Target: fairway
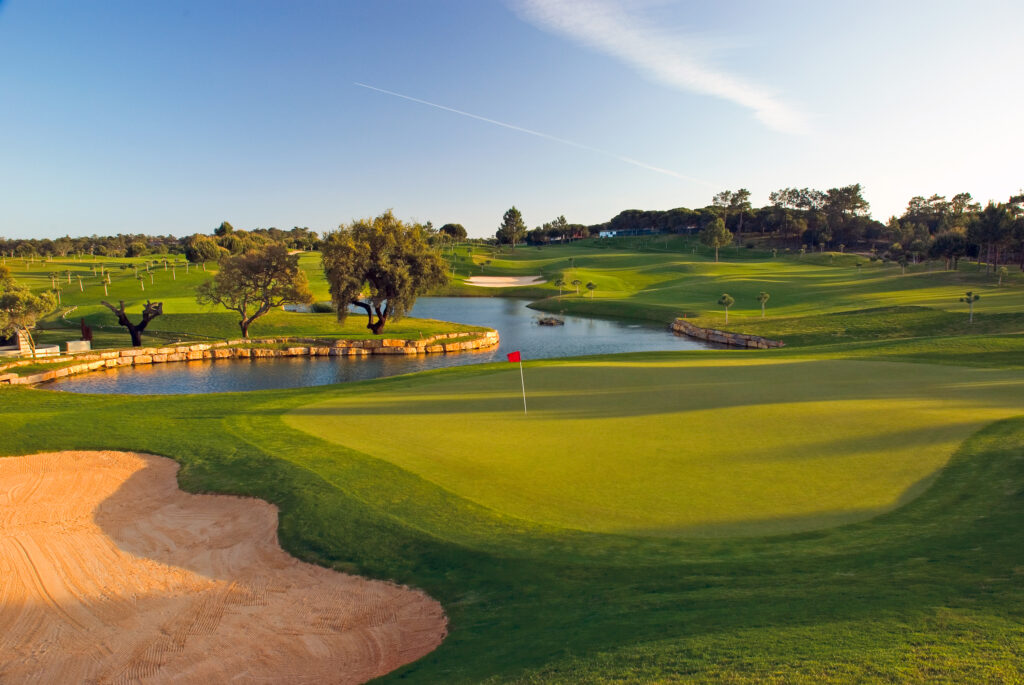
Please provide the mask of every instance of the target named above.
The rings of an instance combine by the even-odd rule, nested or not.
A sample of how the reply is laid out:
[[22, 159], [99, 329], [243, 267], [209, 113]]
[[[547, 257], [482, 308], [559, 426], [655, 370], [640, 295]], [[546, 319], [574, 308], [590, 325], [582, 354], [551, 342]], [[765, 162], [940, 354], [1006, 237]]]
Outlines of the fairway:
[[652, 535], [710, 536], [764, 534], [813, 529], [869, 518], [917, 496], [967, 436], [990, 422], [1017, 414], [1024, 403], [1024, 372], [900, 363], [746, 358], [567, 362], [526, 369], [530, 414], [523, 416], [518, 369], [512, 367], [474, 376], [430, 376], [357, 393], [340, 390], [335, 398], [296, 409], [285, 419], [293, 427], [395, 464], [498, 513], [540, 523], [581, 530]]

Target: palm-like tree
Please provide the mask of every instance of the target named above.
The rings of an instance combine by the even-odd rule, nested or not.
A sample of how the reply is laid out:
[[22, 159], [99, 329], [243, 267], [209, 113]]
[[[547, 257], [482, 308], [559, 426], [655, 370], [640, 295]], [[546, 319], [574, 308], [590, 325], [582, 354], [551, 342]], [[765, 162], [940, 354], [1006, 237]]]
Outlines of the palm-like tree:
[[761, 291], [758, 296], [758, 300], [761, 306], [762, 318], [766, 317], [765, 316], [765, 309], [766, 303], [770, 297], [770, 293], [763, 291]]
[[973, 304], [980, 299], [980, 296], [976, 294], [971, 291], [966, 291], [965, 296], [960, 298], [960, 302], [968, 303], [969, 307], [969, 323], [973, 323]]
[[719, 305], [724, 307], [725, 311], [725, 323], [728, 324], [728, 312], [730, 307], [734, 304], [735, 300], [727, 293], [723, 293], [718, 302]]
[[566, 284], [565, 280], [563, 278], [559, 278], [554, 281], [554, 285], [559, 288], [559, 298], [562, 294], [562, 290]]
[[595, 283], [591, 281], [587, 283], [585, 287], [590, 291], [591, 297], [593, 300], [593, 296], [595, 288], [597, 287]]
[[998, 277], [998, 285], [1001, 286], [1004, 278], [1007, 274], [1007, 268], [1001, 265], [997, 271]]
[[573, 279], [571, 283], [575, 288], [576, 290], [576, 294], [579, 295], [579, 289], [582, 284], [582, 281], [578, 279]]

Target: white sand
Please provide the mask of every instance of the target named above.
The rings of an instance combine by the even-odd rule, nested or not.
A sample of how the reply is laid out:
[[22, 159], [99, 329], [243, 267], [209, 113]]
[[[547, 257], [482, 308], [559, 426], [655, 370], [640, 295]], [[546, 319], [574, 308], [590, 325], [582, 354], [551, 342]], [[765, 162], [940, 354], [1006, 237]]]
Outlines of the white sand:
[[277, 508], [261, 500], [182, 493], [176, 485], [177, 463], [165, 458], [124, 452], [67, 452], [0, 459], [0, 683], [142, 682], [190, 682], [356, 683], [380, 676], [435, 649], [446, 635], [446, 619], [439, 604], [418, 590], [347, 575], [295, 560], [277, 545]]
[[465, 280], [467, 284], [481, 287], [500, 288], [533, 285], [546, 282], [542, 276], [510, 277], [501, 277], [473, 276]]

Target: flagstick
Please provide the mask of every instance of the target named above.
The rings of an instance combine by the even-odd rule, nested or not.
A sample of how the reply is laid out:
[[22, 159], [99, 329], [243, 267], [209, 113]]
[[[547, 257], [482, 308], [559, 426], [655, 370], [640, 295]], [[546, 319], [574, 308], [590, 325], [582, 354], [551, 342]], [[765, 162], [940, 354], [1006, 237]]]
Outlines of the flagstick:
[[523, 375], [522, 363], [520, 358], [519, 364], [521, 375], [521, 381], [523, 394], [524, 410], [524, 415], [527, 415], [527, 410], [525, 390], [525, 383]]

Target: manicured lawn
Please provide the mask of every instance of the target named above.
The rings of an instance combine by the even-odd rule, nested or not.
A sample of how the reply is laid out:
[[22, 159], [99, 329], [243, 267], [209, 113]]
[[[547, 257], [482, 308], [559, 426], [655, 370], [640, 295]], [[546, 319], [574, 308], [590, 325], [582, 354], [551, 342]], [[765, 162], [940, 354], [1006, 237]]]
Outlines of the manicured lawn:
[[[115, 304], [124, 299], [130, 318], [138, 319], [146, 300], [163, 302], [163, 314], [150, 324], [144, 337], [146, 344], [193, 339], [226, 339], [239, 337], [238, 315], [221, 307], [202, 307], [195, 301], [194, 288], [214, 276], [216, 265], [208, 262], [206, 272], [200, 267], [165, 269], [161, 254], [136, 259], [57, 259], [49, 263], [23, 264], [23, 259], [8, 260], [16, 279], [38, 289], [49, 289], [52, 284], [49, 274], [56, 274], [62, 291], [60, 312], [68, 312], [63, 320], [57, 313], [46, 318], [34, 336], [39, 344], [59, 344], [80, 338], [79, 320], [83, 318], [94, 330], [93, 348], [127, 347], [131, 343], [125, 330], [118, 326], [115, 315], [100, 303], [104, 300]], [[295, 313], [276, 309], [256, 321], [250, 329], [250, 337], [307, 336], [356, 339], [386, 337], [415, 339], [441, 333], [482, 330], [475, 327], [430, 320], [408, 319], [390, 322], [381, 336], [374, 336], [365, 328], [366, 318], [360, 313], [354, 313], [341, 325], [333, 313]], [[317, 301], [330, 300], [318, 253], [305, 253], [300, 256], [300, 265], [306, 272]], [[110, 274], [110, 282], [105, 295], [99, 267], [101, 263]], [[140, 283], [131, 265], [137, 266]], [[71, 271], [70, 284], [66, 271]], [[83, 276], [80, 286], [77, 275]], [[169, 263], [176, 262], [170, 254]]]
[[[919, 363], [826, 362], [823, 355], [784, 351], [748, 354], [730, 366], [731, 352], [702, 356], [654, 354], [529, 364], [526, 371], [537, 389], [576, 400], [537, 405], [542, 420], [568, 428], [594, 410], [563, 382], [580, 380], [571, 371], [591, 367], [629, 376], [650, 366], [656, 385], [641, 408], [623, 404], [616, 413], [650, 420], [658, 398], [690, 370], [715, 386], [737, 384], [741, 375], [818, 368], [828, 383], [849, 383], [850, 399], [811, 394], [769, 426], [765, 446], [789, 475], [798, 473], [784, 445], [812, 454], [811, 442], [790, 429], [793, 413], [839, 403], [882, 422], [899, 455], [915, 432], [925, 453], [941, 442], [956, 451], [919, 496], [892, 511], [858, 523], [778, 536], [680, 538], [680, 530], [623, 534], [572, 530], [486, 507], [388, 461], [288, 426], [302, 408], [340, 401], [374, 408], [388, 395], [399, 407], [464, 385], [509, 404], [507, 422], [515, 421], [515, 379], [506, 366], [466, 367], [346, 386], [225, 395], [158, 397], [85, 396], [17, 388], [0, 389], [0, 453], [21, 454], [64, 448], [136, 449], [171, 456], [183, 464], [180, 480], [186, 489], [256, 495], [281, 507], [281, 542], [297, 556], [340, 569], [393, 579], [425, 589], [444, 603], [452, 632], [440, 649], [390, 678], [410, 682], [648, 682], [653, 680], [798, 681], [1014, 681], [1024, 677], [1020, 654], [1024, 641], [1024, 547], [1019, 536], [1024, 515], [1024, 418], [1020, 418], [1019, 374]], [[870, 453], [871, 440], [831, 413], [814, 428], [816, 441], [827, 447], [833, 425], [862, 442], [868, 454], [847, 450], [845, 459], [865, 459], [866, 470], [833, 484], [836, 498], [861, 488], [889, 487], [913, 482]], [[386, 444], [410, 417], [370, 412], [357, 418], [361, 430]], [[934, 438], [863, 407], [876, 401], [932, 428]], [[570, 430], [543, 439], [561, 443], [552, 458], [574, 451]], [[743, 392], [704, 387], [698, 392], [733, 403]], [[840, 478], [841, 468], [822, 453], [819, 476]], [[944, 423], [981, 423], [1016, 411], [1018, 415], [978, 429]], [[501, 436], [496, 430], [479, 445], [481, 454]], [[492, 381], [512, 381], [512, 390], [490, 390]], [[912, 455], [911, 465], [926, 474], [932, 467]], [[793, 393], [783, 376], [774, 376], [782, 394]], [[723, 417], [738, 408], [726, 405], [708, 410]], [[960, 341], [957, 353], [970, 356], [975, 347]], [[871, 360], [871, 345], [857, 347], [859, 357]], [[765, 482], [760, 486], [797, 492], [797, 488]], [[768, 391], [743, 384], [754, 398]], [[772, 459], [753, 459], [750, 467], [761, 468]], [[896, 343], [878, 346], [887, 359]], [[423, 445], [411, 435], [409, 453]], [[728, 430], [745, 430], [738, 419]], [[908, 349], [907, 358], [928, 352]]]
[[[790, 252], [729, 248], [722, 251], [721, 261], [715, 264], [712, 254], [692, 238], [587, 240], [568, 245], [508, 249], [494, 256], [476, 247], [472, 260], [493, 259], [485, 272], [490, 275], [543, 274], [549, 284], [508, 290], [540, 300], [533, 306], [543, 310], [669, 322], [684, 313], [704, 326], [793, 337], [793, 344], [820, 344], [836, 338], [867, 339], [965, 333], [968, 329], [966, 306], [958, 301], [967, 289], [982, 295], [975, 309], [978, 332], [1024, 332], [1024, 276], [1013, 267], [1001, 287], [996, 276], [971, 263], [961, 262], [958, 271], [945, 271], [942, 262], [910, 265], [904, 274], [898, 265], [860, 255], [828, 253], [800, 255]], [[873, 325], [848, 326], [848, 320], [816, 318], [812, 328], [804, 327], [805, 318], [868, 310]], [[451, 288], [452, 293], [479, 294], [480, 289], [462, 284], [468, 268], [468, 255], [457, 253], [456, 270], [459, 276]], [[594, 294], [567, 285], [560, 298], [553, 281], [558, 278], [596, 283]], [[736, 298], [727, 325], [717, 301], [724, 291]], [[762, 290], [770, 294], [763, 322], [757, 296]], [[931, 316], [921, 317], [921, 307], [927, 308]], [[880, 320], [879, 308], [888, 313]]]
[[1019, 413], [1024, 399], [1024, 372], [872, 362], [718, 357], [712, 361], [691, 355], [682, 359], [626, 362], [581, 362], [527, 366], [530, 414], [523, 414], [517, 368], [468, 377], [436, 376], [405, 386], [353, 394], [297, 409], [286, 420], [296, 428], [393, 463], [495, 512], [543, 524], [600, 532], [682, 535], [764, 534], [810, 529], [872, 517], [919, 493], [962, 441], [985, 424]]

